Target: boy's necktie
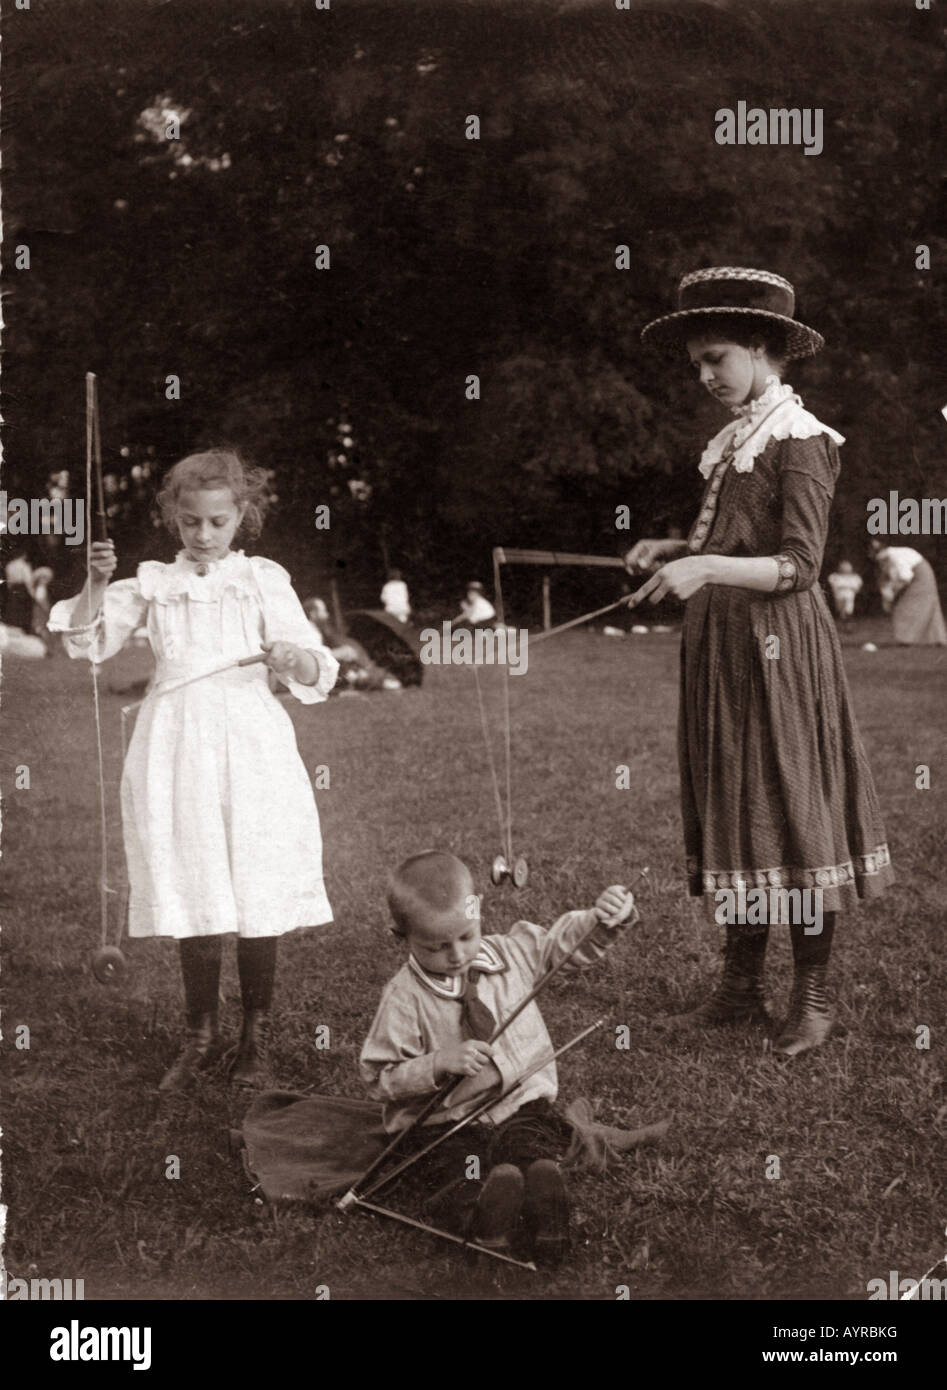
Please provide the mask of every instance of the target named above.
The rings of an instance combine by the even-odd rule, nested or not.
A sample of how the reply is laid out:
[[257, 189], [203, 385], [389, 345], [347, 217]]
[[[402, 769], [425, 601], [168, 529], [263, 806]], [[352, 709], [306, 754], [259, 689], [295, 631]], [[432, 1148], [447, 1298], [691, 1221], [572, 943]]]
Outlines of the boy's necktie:
[[472, 970], [468, 973], [465, 991], [461, 998], [462, 1008], [462, 1017], [468, 1031], [473, 1039], [490, 1041], [496, 1029], [496, 1020], [490, 1008], [479, 998], [478, 985], [481, 972]]

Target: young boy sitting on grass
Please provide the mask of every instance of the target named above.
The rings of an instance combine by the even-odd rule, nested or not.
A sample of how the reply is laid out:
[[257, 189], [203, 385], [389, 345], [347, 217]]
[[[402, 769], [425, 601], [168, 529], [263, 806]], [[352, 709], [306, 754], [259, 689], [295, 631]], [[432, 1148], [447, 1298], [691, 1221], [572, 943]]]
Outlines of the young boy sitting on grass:
[[[494, 1087], [498, 1095], [554, 1050], [537, 1003], [530, 1003], [492, 1045], [487, 1039], [544, 974], [586, 938], [562, 972], [587, 966], [601, 958], [623, 927], [639, 920], [632, 894], [619, 885], [605, 889], [592, 909], [567, 912], [549, 929], [519, 920], [506, 935], [481, 936], [479, 902], [469, 869], [452, 854], [429, 850], [405, 860], [390, 877], [387, 896], [396, 935], [406, 940], [408, 960], [387, 985], [361, 1054], [360, 1071], [371, 1098], [384, 1101], [384, 1126], [391, 1134], [408, 1126], [434, 1092], [451, 1076], [460, 1082], [447, 1107], [439, 1106], [418, 1130], [416, 1148], [430, 1142], [433, 1126], [447, 1127], [471, 1111]], [[465, 1196], [451, 1214], [466, 1237], [497, 1251], [508, 1252], [521, 1230], [535, 1257], [556, 1260], [568, 1245], [568, 1203], [558, 1159], [569, 1145], [573, 1131], [553, 1107], [558, 1089], [556, 1064], [552, 1061], [529, 1078], [523, 1086], [432, 1153], [428, 1172]], [[485, 1184], [471, 1178], [471, 1156], [488, 1175]]]

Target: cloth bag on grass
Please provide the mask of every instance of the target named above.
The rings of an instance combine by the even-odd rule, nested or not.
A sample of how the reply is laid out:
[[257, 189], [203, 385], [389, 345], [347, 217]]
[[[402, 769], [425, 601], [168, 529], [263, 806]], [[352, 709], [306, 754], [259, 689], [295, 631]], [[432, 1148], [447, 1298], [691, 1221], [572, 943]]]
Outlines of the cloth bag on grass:
[[[248, 1171], [258, 1183], [263, 1196], [270, 1202], [297, 1201], [313, 1202], [346, 1192], [390, 1142], [391, 1136], [383, 1129], [381, 1105], [370, 1101], [322, 1095], [307, 1096], [285, 1091], [268, 1091], [256, 1097], [244, 1119], [242, 1133]], [[573, 1140], [565, 1161], [570, 1166], [604, 1167], [608, 1156], [662, 1138], [670, 1123], [666, 1120], [631, 1131], [595, 1123], [589, 1101], [579, 1098], [564, 1113], [573, 1128]]]

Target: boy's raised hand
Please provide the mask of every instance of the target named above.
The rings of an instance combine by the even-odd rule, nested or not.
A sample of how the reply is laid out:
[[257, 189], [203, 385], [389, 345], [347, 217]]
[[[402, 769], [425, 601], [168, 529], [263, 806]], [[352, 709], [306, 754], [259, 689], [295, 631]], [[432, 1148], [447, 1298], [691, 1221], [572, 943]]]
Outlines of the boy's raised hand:
[[448, 1074], [463, 1076], [475, 1076], [491, 1061], [493, 1050], [492, 1045], [484, 1041], [473, 1039], [465, 1041], [447, 1044], [435, 1053], [435, 1070], [439, 1075]]
[[603, 891], [596, 902], [594, 909], [601, 923], [609, 928], [615, 928], [627, 920], [634, 907], [634, 896], [624, 885], [613, 885]]

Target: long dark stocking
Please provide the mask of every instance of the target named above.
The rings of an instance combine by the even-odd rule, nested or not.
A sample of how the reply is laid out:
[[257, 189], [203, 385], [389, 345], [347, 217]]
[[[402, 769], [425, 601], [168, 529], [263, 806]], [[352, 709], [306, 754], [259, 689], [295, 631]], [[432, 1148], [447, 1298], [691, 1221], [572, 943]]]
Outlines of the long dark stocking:
[[832, 912], [823, 914], [822, 932], [818, 934], [806, 934], [803, 924], [793, 923], [790, 928], [794, 962], [797, 968], [806, 966], [827, 964], [830, 959], [837, 913]]
[[273, 994], [277, 958], [278, 938], [274, 937], [254, 938], [239, 938], [237, 945], [237, 964], [244, 1010], [268, 1010]]
[[222, 949], [221, 936], [215, 935], [180, 939], [179, 947], [187, 1016], [189, 1025], [194, 1026], [200, 1018], [217, 1012]]

